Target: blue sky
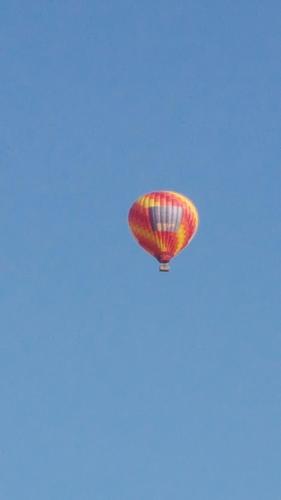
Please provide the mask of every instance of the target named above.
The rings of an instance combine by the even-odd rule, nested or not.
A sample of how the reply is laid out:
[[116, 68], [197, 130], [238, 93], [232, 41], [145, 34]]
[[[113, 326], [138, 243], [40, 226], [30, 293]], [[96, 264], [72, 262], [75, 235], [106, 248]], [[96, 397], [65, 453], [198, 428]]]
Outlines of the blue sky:
[[[0, 377], [0, 500], [24, 500], [281, 500], [281, 425], [280, 202], [280, 14], [280, 2], [180, 1], [33, 1], [3, 0], [1, 4], [0, 154], [1, 296]], [[157, 263], [137, 246], [127, 230], [127, 211], [139, 194], [159, 189], [180, 191], [193, 199], [200, 213], [200, 230], [188, 249], [173, 261], [170, 274], [159, 274]]]

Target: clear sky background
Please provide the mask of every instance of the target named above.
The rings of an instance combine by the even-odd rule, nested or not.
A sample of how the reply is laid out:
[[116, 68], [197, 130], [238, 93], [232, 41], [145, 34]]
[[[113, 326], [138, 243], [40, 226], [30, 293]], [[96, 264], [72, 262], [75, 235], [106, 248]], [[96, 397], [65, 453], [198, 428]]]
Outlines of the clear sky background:
[[[1, 326], [0, 343], [0, 500], [281, 500], [281, 412], [280, 207], [281, 1], [113, 0], [52, 0], [2, 0], [0, 12], [0, 126]], [[127, 228], [127, 211], [139, 194], [159, 189], [179, 190], [194, 200], [200, 214], [200, 230], [188, 249], [173, 261], [170, 274], [159, 273], [157, 262], [136, 245]]]

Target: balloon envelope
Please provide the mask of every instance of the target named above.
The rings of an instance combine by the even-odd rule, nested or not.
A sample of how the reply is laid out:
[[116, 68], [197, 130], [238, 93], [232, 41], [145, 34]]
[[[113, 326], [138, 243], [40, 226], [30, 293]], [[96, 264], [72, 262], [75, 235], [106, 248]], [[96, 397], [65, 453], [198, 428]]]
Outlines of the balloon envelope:
[[169, 261], [188, 245], [197, 231], [199, 219], [197, 210], [191, 200], [181, 194], [170, 191], [159, 191], [146, 194], [137, 199], [130, 209], [128, 219], [130, 228], [134, 236], [140, 245], [160, 262], [160, 271], [169, 271]]

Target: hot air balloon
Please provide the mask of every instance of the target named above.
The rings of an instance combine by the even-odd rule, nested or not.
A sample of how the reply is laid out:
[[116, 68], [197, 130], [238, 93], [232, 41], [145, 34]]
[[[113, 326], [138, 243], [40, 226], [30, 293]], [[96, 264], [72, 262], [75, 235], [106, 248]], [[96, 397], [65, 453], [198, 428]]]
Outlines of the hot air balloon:
[[132, 233], [142, 248], [151, 254], [159, 261], [160, 265], [159, 270], [165, 272], [169, 271], [169, 262], [174, 257], [184, 248], [188, 245], [197, 231], [199, 219], [197, 210], [193, 203], [186, 197], [181, 194], [170, 191], [159, 191], [146, 194], [137, 199], [130, 209], [128, 217], [129, 225]]

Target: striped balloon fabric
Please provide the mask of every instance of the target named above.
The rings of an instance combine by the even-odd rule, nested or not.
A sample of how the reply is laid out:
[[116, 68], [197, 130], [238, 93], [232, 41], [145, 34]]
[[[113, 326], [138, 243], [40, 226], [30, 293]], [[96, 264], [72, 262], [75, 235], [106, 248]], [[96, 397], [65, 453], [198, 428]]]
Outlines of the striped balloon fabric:
[[160, 271], [169, 271], [169, 261], [178, 254], [181, 250], [187, 246], [197, 231], [199, 219], [197, 210], [192, 202], [186, 197], [178, 193], [170, 191], [160, 191], [146, 194], [140, 197], [132, 206], [129, 212], [129, 226], [134, 236], [142, 247], [160, 262]]

